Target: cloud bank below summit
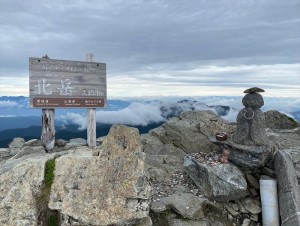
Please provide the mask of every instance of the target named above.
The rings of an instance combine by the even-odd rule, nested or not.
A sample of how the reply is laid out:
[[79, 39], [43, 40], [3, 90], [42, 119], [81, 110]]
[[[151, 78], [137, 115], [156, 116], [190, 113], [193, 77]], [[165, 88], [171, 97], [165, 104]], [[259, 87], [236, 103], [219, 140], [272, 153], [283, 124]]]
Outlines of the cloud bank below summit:
[[[230, 108], [226, 114], [220, 117], [231, 122], [235, 122], [239, 110], [243, 107], [241, 103], [241, 98], [235, 97], [230, 98], [218, 97], [204, 97], [202, 98], [192, 98], [180, 103], [180, 99], [176, 100], [172, 99], [166, 99], [159, 101], [156, 100], [152, 101], [139, 101], [130, 103], [129, 106], [119, 110], [113, 111], [106, 111], [98, 110], [96, 114], [96, 120], [98, 123], [109, 124], [124, 124], [134, 126], [140, 125], [145, 126], [153, 123], [157, 123], [166, 121], [168, 117], [174, 113], [176, 114], [190, 110], [210, 110], [217, 114], [218, 112], [215, 106], [229, 106]], [[300, 111], [300, 99], [290, 98], [292, 99], [278, 98], [265, 98], [265, 105], [262, 109], [263, 111], [272, 110], [277, 110], [290, 116], [293, 116], [289, 113], [293, 112]], [[72, 113], [70, 112], [57, 118], [67, 124], [75, 124], [79, 126], [79, 130], [86, 129], [86, 114]]]

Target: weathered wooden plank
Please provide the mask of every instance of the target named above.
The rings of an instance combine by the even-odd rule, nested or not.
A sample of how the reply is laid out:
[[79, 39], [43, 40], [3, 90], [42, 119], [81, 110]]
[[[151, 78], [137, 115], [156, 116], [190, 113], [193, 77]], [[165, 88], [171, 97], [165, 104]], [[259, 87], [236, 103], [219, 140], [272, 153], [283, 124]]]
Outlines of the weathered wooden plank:
[[44, 146], [47, 151], [51, 151], [54, 147], [55, 141], [55, 128], [54, 124], [55, 118], [55, 110], [53, 109], [43, 109], [42, 112], [42, 129], [41, 140]]
[[87, 73], [97, 74], [102, 72], [106, 70], [106, 64], [97, 62], [74, 61], [66, 60], [51, 59], [41, 58], [36, 58], [30, 57], [29, 60], [29, 70], [38, 71], [59, 72], [65, 72], [78, 73], [89, 74]]

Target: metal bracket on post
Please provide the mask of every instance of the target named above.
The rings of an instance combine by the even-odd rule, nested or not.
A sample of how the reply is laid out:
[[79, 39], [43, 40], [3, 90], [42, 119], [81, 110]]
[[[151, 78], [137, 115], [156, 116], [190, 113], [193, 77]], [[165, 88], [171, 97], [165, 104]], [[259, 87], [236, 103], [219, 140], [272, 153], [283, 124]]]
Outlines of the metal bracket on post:
[[[95, 147], [96, 145], [96, 108], [88, 108], [87, 111], [87, 143], [89, 147]], [[89, 52], [86, 56], [86, 61], [89, 62], [93, 62], [93, 60], [94, 54], [90, 53]]]

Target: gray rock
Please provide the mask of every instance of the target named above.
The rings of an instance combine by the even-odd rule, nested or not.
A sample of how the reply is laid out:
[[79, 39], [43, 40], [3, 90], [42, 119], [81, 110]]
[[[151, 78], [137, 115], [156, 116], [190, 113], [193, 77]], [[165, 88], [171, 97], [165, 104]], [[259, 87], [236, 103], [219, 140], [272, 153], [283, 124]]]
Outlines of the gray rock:
[[299, 149], [300, 145], [300, 128], [295, 128], [297, 129], [287, 130], [279, 130], [273, 129], [274, 130], [268, 129], [266, 129], [270, 131], [267, 133], [269, 146], [270, 145], [273, 145], [276, 151], [278, 150], [291, 149]]
[[166, 211], [167, 209], [166, 205], [160, 200], [156, 201], [158, 200], [153, 200], [150, 206], [150, 208], [153, 212], [160, 213]]
[[241, 226], [249, 226], [251, 222], [251, 220], [247, 218], [246, 217], [243, 221], [243, 222]]
[[[250, 145], [264, 145], [266, 141], [265, 121], [265, 117], [263, 112], [259, 109], [253, 110], [247, 110], [248, 109], [244, 108], [239, 113], [237, 117], [237, 127], [233, 135], [233, 141], [239, 144]], [[245, 119], [245, 115], [247, 117], [248, 111], [249, 111], [250, 117]], [[251, 118], [252, 114], [253, 115], [253, 118]]]
[[250, 212], [246, 209], [241, 201], [242, 200], [236, 200], [236, 203], [240, 212], [243, 213], [247, 213]]
[[141, 142], [143, 149], [143, 151], [146, 155], [145, 166], [147, 173], [148, 177], [152, 182], [156, 181], [159, 182], [163, 181], [168, 178], [177, 171], [183, 171], [183, 163], [182, 165], [183, 160], [184, 152], [170, 143], [165, 144], [157, 137], [150, 134], [145, 134], [141, 136]]
[[178, 117], [174, 117], [163, 125], [150, 131], [148, 134], [143, 134], [141, 137], [141, 143], [146, 156], [146, 167], [149, 177], [153, 181], [158, 181], [169, 180], [170, 176], [177, 171], [183, 171], [183, 157], [186, 152], [194, 152], [198, 151], [209, 152], [217, 148], [216, 146], [210, 143], [207, 136], [211, 136], [220, 131], [229, 132], [233, 131], [233, 125], [231, 125], [226, 121], [217, 117], [212, 111], [190, 111], [182, 114]]
[[195, 126], [191, 126], [190, 122], [186, 120], [182, 120], [175, 118], [176, 119], [171, 119], [169, 122], [164, 125], [164, 127], [166, 130], [166, 134], [168, 137], [176, 147], [178, 147], [183, 150], [187, 153], [196, 152], [200, 150], [204, 150], [208, 148], [211, 150], [211, 145], [207, 139], [207, 136], [204, 135], [206, 134], [200, 133], [200, 129]]
[[5, 157], [9, 157], [10, 156], [10, 152], [9, 148], [0, 148], [0, 159]]
[[209, 199], [214, 200], [221, 202], [227, 202], [230, 200], [234, 200], [239, 199], [244, 197], [248, 194], [247, 187], [247, 183], [243, 174], [239, 168], [230, 163], [228, 164], [221, 164], [214, 166], [210, 166], [196, 161], [187, 155], [184, 160], [184, 166], [185, 170], [189, 176], [195, 183], [199, 188]]
[[300, 186], [300, 145], [298, 148], [296, 147], [292, 149], [285, 149], [285, 151], [290, 157], [290, 158], [292, 161], [294, 165], [295, 172], [297, 177], [299, 186]]
[[261, 95], [257, 93], [249, 93], [245, 95], [242, 100], [243, 105], [247, 108], [251, 107], [253, 109], [257, 109], [261, 108], [264, 104], [264, 101], [262, 95]]
[[41, 140], [36, 139], [32, 139], [30, 140], [26, 142], [25, 141], [25, 146], [42, 146], [43, 145], [41, 141]]
[[246, 93], [255, 93], [260, 92], [264, 92], [266, 91], [262, 89], [257, 87], [254, 87], [247, 89], [243, 92]]
[[12, 156], [16, 154], [24, 147], [25, 143], [25, 142], [24, 138], [23, 138], [17, 137], [19, 138], [14, 138], [12, 142], [9, 144], [10, 154]]
[[38, 198], [41, 193], [41, 188], [43, 184], [44, 176], [45, 162], [54, 157], [51, 155], [44, 155], [42, 156], [34, 156], [17, 163], [5, 173], [0, 175], [0, 225], [29, 225], [38, 226], [38, 210], [36, 205]]
[[229, 202], [224, 204], [225, 207], [231, 215], [236, 216], [240, 213], [236, 212], [238, 211], [237, 206], [237, 205]]
[[247, 197], [247, 198], [241, 200], [241, 201], [243, 205], [247, 211], [253, 214], [257, 214], [261, 212], [261, 204], [258, 200]]
[[249, 174], [245, 174], [246, 178], [247, 181], [249, 186], [254, 188], [258, 190], [260, 189], [259, 181], [254, 177], [250, 174], [248, 173]]
[[67, 141], [62, 139], [59, 139], [55, 141], [55, 145], [59, 147], [64, 147], [68, 142]]
[[209, 220], [196, 220], [198, 221], [183, 219], [170, 218], [168, 221], [169, 226], [212, 226], [212, 225]]
[[46, 154], [46, 152], [44, 148], [45, 147], [39, 146], [26, 146], [22, 148], [16, 155], [12, 157], [12, 159], [16, 159], [21, 157], [25, 155], [41, 155]]
[[106, 136], [101, 136], [103, 137], [98, 137], [96, 140], [96, 142], [98, 146], [102, 145], [103, 141], [105, 140]]
[[300, 225], [300, 193], [296, 175], [293, 163], [288, 154], [284, 151], [278, 151], [275, 155], [275, 167], [277, 178], [278, 184], [279, 202], [281, 221], [281, 226], [289, 226]]
[[250, 219], [253, 221], [258, 222], [258, 214], [254, 214], [250, 216]]
[[206, 209], [210, 206], [215, 206], [209, 200], [204, 198], [200, 198], [190, 193], [176, 193], [172, 195], [163, 199], [162, 200], [162, 201], [168, 209], [171, 209], [180, 215], [185, 218], [194, 220], [203, 218], [205, 214]]
[[139, 224], [148, 218], [149, 210], [149, 200], [151, 189], [146, 179], [144, 171], [144, 163], [145, 155], [141, 150], [138, 129], [120, 126], [113, 126], [101, 147], [96, 147], [99, 151], [99, 156], [93, 156], [91, 152], [85, 150], [66, 155], [56, 159], [55, 177], [51, 189], [49, 208], [60, 211], [67, 222], [70, 219], [76, 219], [78, 225], [114, 225]]
[[269, 160], [272, 154], [274, 148], [273, 147], [269, 145], [263, 146], [251, 146], [238, 144], [230, 140], [224, 141], [217, 141], [215, 137], [209, 137], [210, 141], [219, 146], [223, 148], [225, 147], [230, 150], [229, 160], [236, 165], [246, 170], [251, 170], [259, 168], [265, 165]]
[[264, 113], [265, 114], [266, 126], [267, 128], [276, 129], [293, 129], [299, 127], [299, 122], [291, 118], [286, 115], [279, 112], [275, 110], [271, 110]]
[[261, 170], [262, 174], [275, 178], [276, 176], [276, 174], [275, 170], [272, 169], [268, 167], [262, 167]]
[[70, 138], [69, 143], [68, 142], [65, 146], [66, 149], [82, 146], [86, 146], [87, 145], [87, 141], [85, 139], [81, 138], [73, 138], [75, 139], [71, 139]]
[[234, 128], [226, 121], [222, 119], [217, 117], [213, 112], [209, 111], [188, 111], [190, 112], [185, 112], [178, 117], [174, 117], [164, 124], [163, 127], [165, 130], [165, 136], [168, 138], [162, 138], [162, 140], [170, 142], [187, 153], [191, 153], [200, 151], [205, 152], [209, 152], [217, 148], [209, 142], [208, 137], [213, 135], [220, 131], [229, 132]]

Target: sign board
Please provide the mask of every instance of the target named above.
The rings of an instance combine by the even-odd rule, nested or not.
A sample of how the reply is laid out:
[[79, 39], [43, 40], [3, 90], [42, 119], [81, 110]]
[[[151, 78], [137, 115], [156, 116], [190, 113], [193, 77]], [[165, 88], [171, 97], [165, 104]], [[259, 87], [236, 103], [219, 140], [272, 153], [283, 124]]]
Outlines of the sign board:
[[59, 60], [43, 58], [35, 58], [29, 57], [29, 86], [30, 108], [41, 108], [45, 109], [50, 108], [101, 108], [105, 106], [107, 96], [106, 79], [106, 64], [102, 63]]

